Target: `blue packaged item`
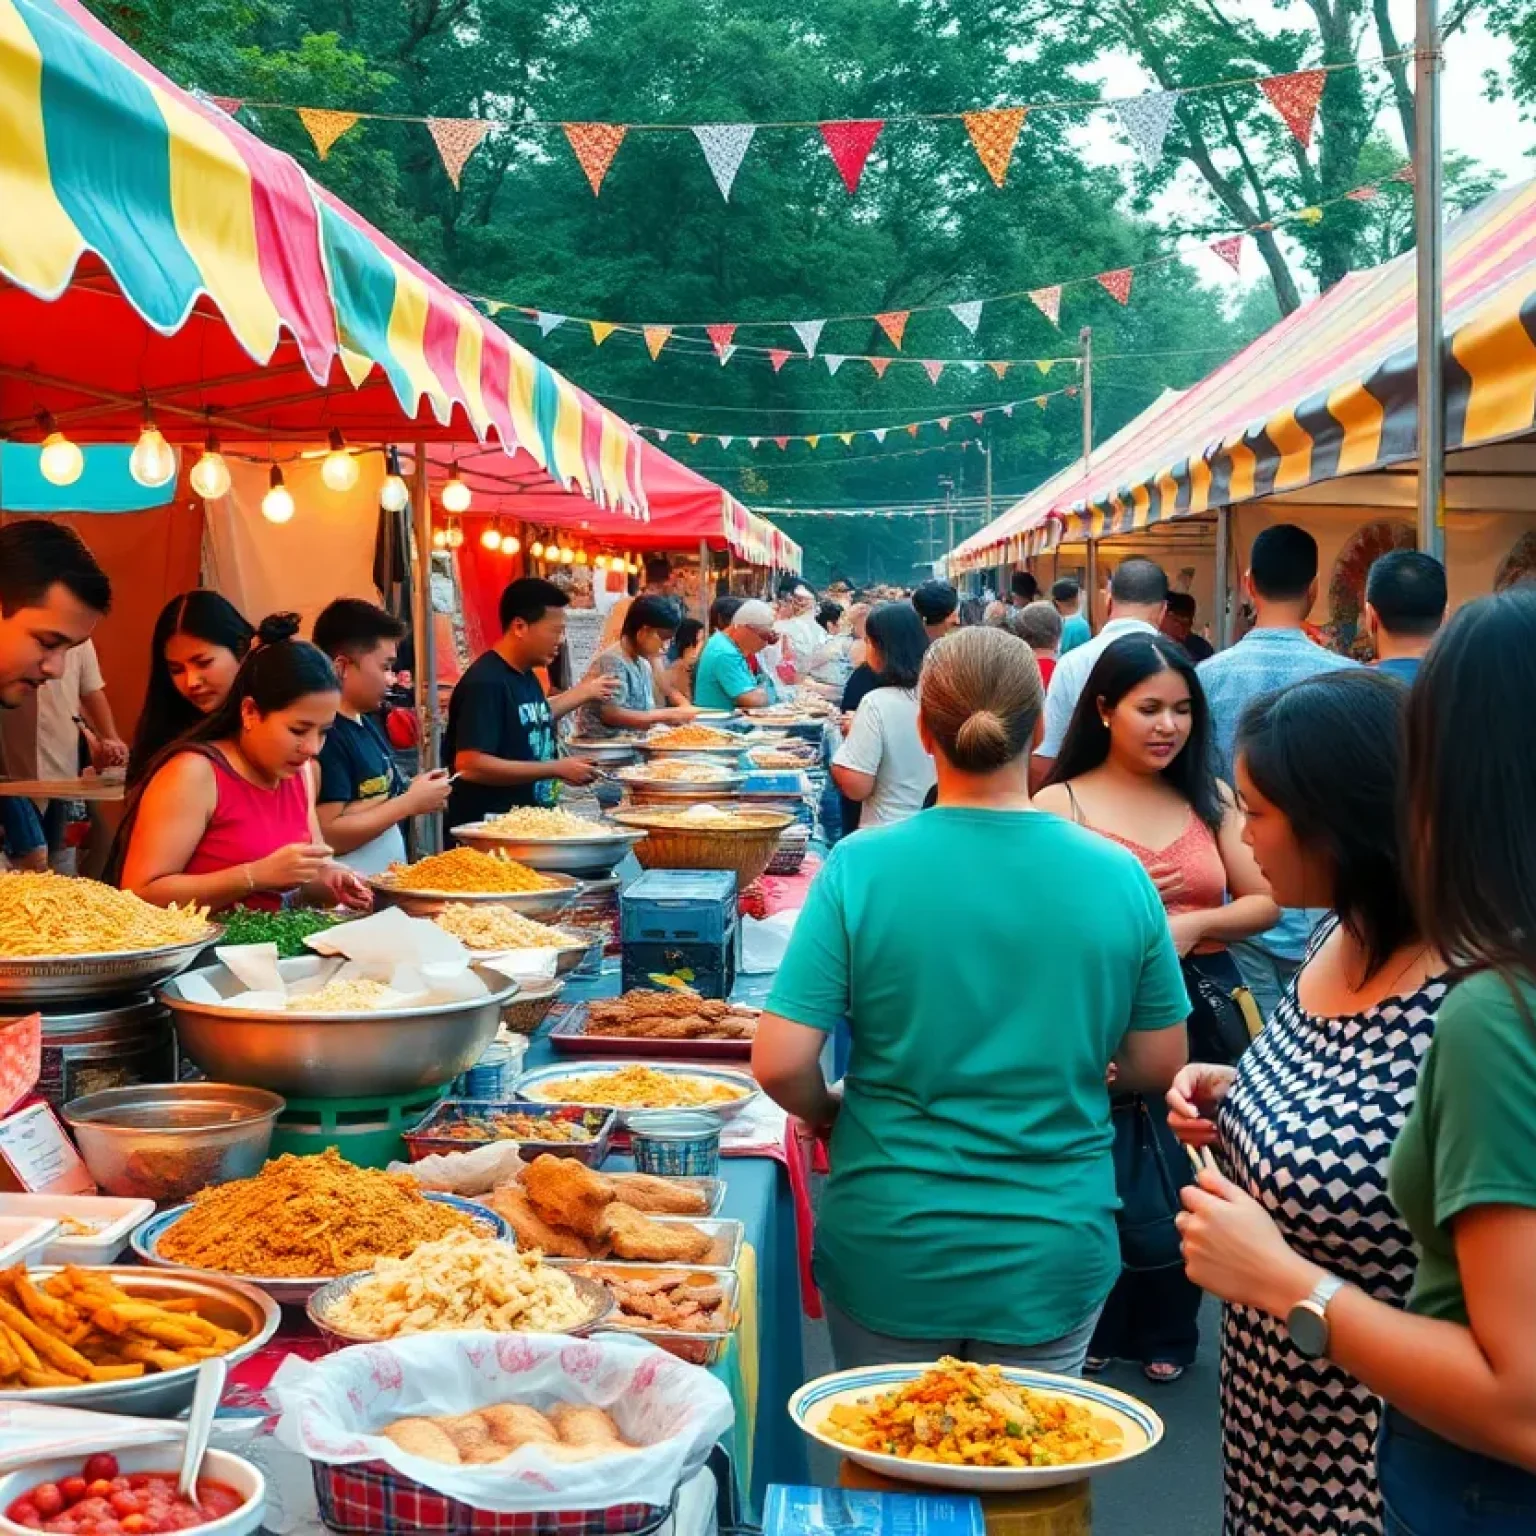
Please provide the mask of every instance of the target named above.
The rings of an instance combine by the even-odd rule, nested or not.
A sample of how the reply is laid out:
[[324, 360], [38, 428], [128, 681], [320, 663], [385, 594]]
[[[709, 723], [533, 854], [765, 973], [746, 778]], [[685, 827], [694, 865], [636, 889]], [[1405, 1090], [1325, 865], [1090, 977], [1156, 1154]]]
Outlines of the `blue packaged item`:
[[980, 1499], [970, 1496], [940, 1493], [897, 1494], [871, 1491], [776, 1485], [767, 1490], [762, 1529], [764, 1536], [985, 1536], [985, 1523]]
[[737, 882], [733, 870], [648, 870], [639, 877], [620, 895], [620, 931], [623, 944], [658, 944], [701, 943], [717, 947], [733, 936], [737, 925]]

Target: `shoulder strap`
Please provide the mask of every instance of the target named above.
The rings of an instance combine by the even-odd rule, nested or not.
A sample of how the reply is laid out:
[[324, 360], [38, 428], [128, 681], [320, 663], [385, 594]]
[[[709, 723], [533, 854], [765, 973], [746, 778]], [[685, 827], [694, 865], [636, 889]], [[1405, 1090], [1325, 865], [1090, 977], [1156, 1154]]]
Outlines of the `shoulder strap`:
[[1082, 812], [1081, 808], [1070, 782], [1064, 782], [1063, 787], [1068, 797], [1074, 823], [1087, 828], [1090, 824]]

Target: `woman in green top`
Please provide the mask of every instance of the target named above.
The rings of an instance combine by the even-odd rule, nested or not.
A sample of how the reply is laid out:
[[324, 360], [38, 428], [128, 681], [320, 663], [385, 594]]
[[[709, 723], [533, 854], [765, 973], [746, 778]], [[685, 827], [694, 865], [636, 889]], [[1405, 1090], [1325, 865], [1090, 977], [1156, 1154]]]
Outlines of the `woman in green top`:
[[[938, 806], [900, 823], [871, 829], [836, 846], [803, 909], [754, 1043], [754, 1073], [781, 1106], [831, 1138], [831, 1174], [820, 1210], [815, 1257], [839, 1367], [954, 1356], [1080, 1373], [1095, 1320], [1120, 1271], [1107, 1077], [1112, 1063], [1123, 1086], [1161, 1092], [1184, 1061], [1188, 1001], [1157, 889], [1131, 853], [1065, 820], [1030, 809], [1027, 772], [1043, 701], [1038, 669], [1026, 645], [999, 630], [972, 628], [953, 633], [928, 650], [919, 684], [920, 733], [937, 766]], [[819, 1063], [827, 1035], [848, 1020], [852, 1058], [843, 1088], [828, 1088]]]
[[1215, 1294], [1285, 1319], [1298, 1346], [1349, 1371], [1387, 1403], [1377, 1461], [1388, 1536], [1527, 1536], [1536, 1529], [1536, 963], [1536, 802], [1531, 793], [1530, 711], [1536, 707], [1536, 589], [1526, 586], [1463, 607], [1429, 654], [1410, 697], [1406, 738], [1408, 864], [1426, 939], [1455, 961], [1462, 979], [1441, 1005], [1413, 1109], [1393, 1148], [1389, 1190], [1421, 1254], [1408, 1312], [1397, 1312], [1290, 1251], [1261, 1206], [1214, 1173], [1203, 1173], [1180, 1220], [1190, 1276]]

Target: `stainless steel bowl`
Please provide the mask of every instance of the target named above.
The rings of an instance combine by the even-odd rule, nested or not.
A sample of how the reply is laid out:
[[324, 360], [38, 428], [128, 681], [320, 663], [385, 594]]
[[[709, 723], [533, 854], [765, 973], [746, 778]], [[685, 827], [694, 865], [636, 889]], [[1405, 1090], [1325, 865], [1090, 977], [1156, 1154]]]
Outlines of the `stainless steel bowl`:
[[471, 823], [452, 828], [450, 833], [459, 842], [482, 851], [503, 851], [510, 857], [542, 872], [554, 871], [607, 877], [645, 834], [594, 822], [594, 835], [588, 838], [534, 839], [512, 834], [500, 834], [486, 830], [483, 823]]
[[92, 1177], [105, 1193], [120, 1197], [147, 1198], [160, 1202], [185, 1200], [204, 1187], [254, 1175], [266, 1160], [277, 1116], [287, 1107], [279, 1094], [226, 1082], [115, 1086], [67, 1102], [62, 1111]]
[[[497, 1033], [502, 1008], [517, 994], [518, 984], [500, 973], [476, 967], [476, 973], [489, 989], [486, 995], [448, 1003], [346, 1014], [274, 1013], [190, 1000], [181, 994], [181, 977], [161, 988], [157, 995], [173, 1013], [182, 1050], [209, 1076], [244, 1082], [305, 1098], [358, 1098], [395, 1095], [442, 1086], [476, 1063]], [[193, 971], [225, 999], [243, 993], [247, 988], [221, 964]], [[280, 962], [279, 971], [308, 962]]]
[[[159, 1302], [196, 1300], [198, 1314], [216, 1325], [239, 1333], [244, 1341], [223, 1358], [232, 1367], [257, 1352], [275, 1335], [281, 1316], [277, 1303], [254, 1287], [212, 1275], [153, 1271], [135, 1265], [88, 1268], [83, 1273], [101, 1275], [129, 1295]], [[191, 1402], [198, 1370], [197, 1364], [128, 1380], [58, 1388], [0, 1389], [0, 1401], [15, 1400], [155, 1418], [176, 1418]], [[60, 1271], [55, 1266], [31, 1270], [32, 1278], [39, 1282]]]
[[224, 929], [211, 923], [205, 936], [191, 942], [153, 949], [58, 957], [0, 958], [0, 1003], [40, 1003], [58, 1000], [75, 1000], [147, 990], [172, 977], [191, 965], [204, 948], [220, 941]]
[[737, 801], [741, 796], [742, 776], [735, 776], [734, 782], [698, 783], [681, 783], [662, 781], [625, 781], [630, 803], [637, 806], [651, 805], [661, 807], [685, 808], [697, 804]]
[[399, 906], [412, 917], [435, 918], [449, 905], [501, 906], [532, 916], [558, 912], [578, 900], [584, 892], [583, 881], [568, 875], [549, 873], [546, 877], [557, 883], [547, 889], [506, 893], [443, 893], [408, 890], [383, 875], [366, 881], [375, 894], [377, 906]]
[[673, 746], [660, 742], [647, 741], [640, 744], [639, 751], [646, 757], [692, 757], [720, 761], [736, 762], [743, 750], [742, 742], [738, 741], [726, 746]]
[[[604, 942], [604, 935], [593, 929], [564, 926], [563, 931], [576, 937], [578, 942], [555, 949], [556, 959], [556, 977], [560, 979], [578, 968], [594, 946]], [[473, 958], [482, 963], [505, 951], [470, 951]]]
[[565, 743], [565, 749], [570, 756], [577, 757], [598, 764], [620, 764], [632, 761], [636, 754], [637, 740], [610, 741], [587, 738], [573, 738]]

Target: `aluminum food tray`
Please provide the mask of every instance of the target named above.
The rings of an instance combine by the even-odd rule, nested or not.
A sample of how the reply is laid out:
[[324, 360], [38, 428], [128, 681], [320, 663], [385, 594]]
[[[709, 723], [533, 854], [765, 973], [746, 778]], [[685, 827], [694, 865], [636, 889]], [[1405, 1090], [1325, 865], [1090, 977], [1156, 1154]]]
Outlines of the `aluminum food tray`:
[[598, 1260], [582, 1259], [547, 1258], [545, 1262], [553, 1266], [566, 1269], [577, 1269], [596, 1263], [635, 1272], [649, 1268], [684, 1268], [691, 1272], [738, 1272], [744, 1240], [744, 1223], [732, 1219], [658, 1216], [649, 1218], [662, 1226], [687, 1225], [698, 1229], [713, 1239], [717, 1251], [708, 1254], [705, 1260], [691, 1265], [659, 1265], [653, 1260], [625, 1260], [611, 1257]]
[[552, 1027], [548, 1036], [551, 1047], [558, 1055], [611, 1057], [623, 1053], [641, 1059], [709, 1063], [750, 1061], [753, 1040], [699, 1038], [674, 1040], [589, 1034], [585, 1032], [587, 1012], [585, 1004], [576, 1004]]
[[[673, 1065], [669, 1063], [656, 1067], [659, 1071], [721, 1082], [746, 1091], [740, 1098], [703, 1105], [679, 1105], [659, 1107], [703, 1109], [727, 1121], [738, 1115], [760, 1096], [760, 1090], [749, 1074], [735, 1069], [712, 1066]], [[610, 1059], [606, 1061], [575, 1063], [558, 1063], [538, 1068], [525, 1074], [518, 1082], [516, 1091], [519, 1097], [534, 1103], [554, 1102], [533, 1096], [545, 1082], [619, 1072], [634, 1062]], [[621, 1107], [591, 1102], [590, 1107], [605, 1108]], [[561, 1103], [581, 1103], [581, 1099], [568, 1097]], [[625, 1105], [625, 1110], [659, 1106]]]
[[144, 950], [132, 950], [90, 955], [0, 958], [0, 1003], [30, 1004], [63, 1000], [75, 1000], [148, 990], [169, 980], [191, 965], [206, 948], [219, 942], [225, 932], [221, 926], [210, 924], [204, 937], [185, 943]]
[[[462, 1140], [441, 1134], [444, 1127], [493, 1112], [522, 1113], [549, 1120], [579, 1120], [595, 1133], [593, 1141], [581, 1143], [553, 1141], [514, 1141], [526, 1161], [545, 1153], [567, 1157], [593, 1168], [599, 1168], [609, 1152], [618, 1122], [617, 1112], [584, 1106], [531, 1104], [518, 1101], [448, 1099], [439, 1104], [418, 1125], [403, 1135], [411, 1162], [433, 1154], [463, 1152], [491, 1143], [489, 1139]], [[494, 1138], [500, 1142], [513, 1138]]]
[[625, 1278], [647, 1279], [677, 1276], [719, 1285], [724, 1292], [729, 1325], [722, 1330], [703, 1332], [659, 1328], [631, 1322], [623, 1317], [622, 1307], [617, 1304], [602, 1329], [641, 1338], [692, 1364], [713, 1365], [720, 1360], [739, 1322], [739, 1277], [731, 1272], [662, 1265], [617, 1265], [607, 1261], [592, 1261], [580, 1272], [602, 1283], [605, 1271], [616, 1271]]

